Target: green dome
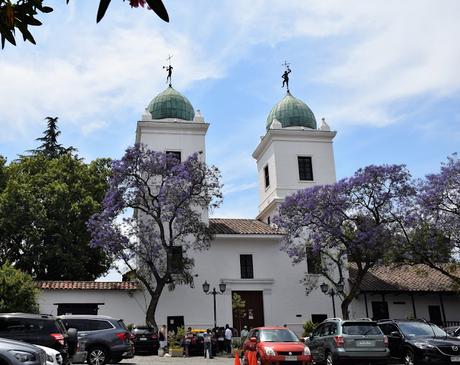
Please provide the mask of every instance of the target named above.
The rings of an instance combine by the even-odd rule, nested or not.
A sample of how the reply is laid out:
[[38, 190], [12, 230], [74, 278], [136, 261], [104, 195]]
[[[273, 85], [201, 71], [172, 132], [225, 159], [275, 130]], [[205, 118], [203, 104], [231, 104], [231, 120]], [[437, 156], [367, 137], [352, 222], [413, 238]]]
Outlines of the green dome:
[[274, 119], [277, 119], [281, 124], [283, 128], [290, 127], [305, 127], [313, 129], [317, 128], [316, 120], [314, 115], [310, 108], [302, 101], [294, 97], [288, 91], [285, 97], [273, 107], [267, 119], [266, 127], [268, 131]]
[[193, 107], [187, 98], [182, 95], [170, 86], [168, 88], [153, 99], [150, 103], [147, 108], [153, 119], [159, 119], [172, 118], [190, 121], [194, 120], [195, 113]]

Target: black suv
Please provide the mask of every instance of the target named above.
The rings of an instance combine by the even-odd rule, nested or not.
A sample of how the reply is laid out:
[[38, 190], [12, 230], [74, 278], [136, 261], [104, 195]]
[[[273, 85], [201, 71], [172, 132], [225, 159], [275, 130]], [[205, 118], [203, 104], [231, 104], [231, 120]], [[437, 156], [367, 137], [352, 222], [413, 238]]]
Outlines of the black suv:
[[66, 328], [76, 328], [78, 331], [78, 336], [85, 339], [85, 347], [88, 353], [87, 358], [88, 365], [103, 365], [107, 363], [116, 363], [125, 358], [131, 358], [134, 356], [133, 345], [131, 339], [131, 334], [122, 319], [118, 320], [107, 316], [83, 315], [65, 315], [60, 317]]
[[64, 364], [70, 363], [70, 358], [77, 350], [77, 335], [75, 331], [71, 331], [67, 332], [64, 326], [60, 320], [51, 315], [32, 314], [20, 313], [0, 313], [0, 337], [26, 342], [33, 344], [40, 345], [52, 348], [60, 352], [63, 358]]
[[451, 337], [443, 330], [437, 326], [422, 320], [382, 320], [377, 323], [384, 334], [388, 336], [391, 360], [397, 363], [401, 363], [401, 361], [406, 365], [433, 364], [448, 364], [457, 362], [460, 363], [460, 339]]

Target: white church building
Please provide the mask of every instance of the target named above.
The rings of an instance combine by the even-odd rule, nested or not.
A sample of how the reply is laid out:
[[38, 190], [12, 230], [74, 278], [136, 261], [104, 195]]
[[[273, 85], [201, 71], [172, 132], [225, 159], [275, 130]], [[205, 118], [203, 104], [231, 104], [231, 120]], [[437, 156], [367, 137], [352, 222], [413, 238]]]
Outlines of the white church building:
[[[259, 214], [253, 219], [209, 218], [209, 225], [214, 235], [209, 250], [195, 254], [194, 287], [178, 285], [174, 291], [164, 290], [159, 302], [156, 317], [157, 324], [167, 324], [170, 330], [182, 325], [203, 328], [214, 327], [214, 296], [217, 326], [229, 325], [238, 328], [240, 324], [232, 309], [232, 293], [238, 293], [246, 303], [242, 323], [251, 327], [265, 325], [287, 325], [298, 333], [302, 333], [302, 324], [309, 320], [317, 322], [334, 315], [331, 297], [322, 293], [318, 287], [307, 295], [302, 281], [305, 275], [315, 275], [307, 262], [293, 266], [291, 260], [286, 253], [280, 250], [282, 235], [271, 223], [279, 205], [285, 197], [299, 190], [318, 184], [328, 184], [336, 182], [333, 141], [336, 134], [324, 121], [318, 126], [315, 116], [308, 106], [289, 92], [273, 107], [266, 120], [266, 133], [259, 141], [255, 135], [253, 156], [258, 170]], [[175, 154], [183, 160], [197, 151], [206, 159], [206, 134], [210, 126], [199, 111], [195, 111], [188, 99], [170, 86], [151, 101], [137, 124], [135, 142], [144, 144], [150, 149]], [[111, 283], [83, 282], [41, 282], [40, 310], [44, 313], [60, 314], [67, 313], [84, 313], [103, 314], [124, 319], [126, 323], [144, 324], [148, 300], [147, 294], [135, 282]], [[373, 317], [371, 300], [375, 294], [378, 302], [385, 301], [381, 293], [369, 292], [365, 302], [361, 295], [352, 311], [354, 315]], [[206, 281], [210, 286], [210, 293], [214, 287], [219, 294], [213, 296], [205, 294], [202, 286]], [[460, 321], [460, 316], [453, 312], [448, 320], [444, 313], [444, 321]], [[410, 300], [404, 299], [408, 309], [415, 308]], [[340, 314], [340, 303], [336, 296], [336, 311]], [[219, 290], [220, 284], [225, 284], [225, 291], [221, 294]], [[393, 291], [386, 297], [397, 298], [397, 293]], [[424, 301], [425, 306], [431, 304]]]

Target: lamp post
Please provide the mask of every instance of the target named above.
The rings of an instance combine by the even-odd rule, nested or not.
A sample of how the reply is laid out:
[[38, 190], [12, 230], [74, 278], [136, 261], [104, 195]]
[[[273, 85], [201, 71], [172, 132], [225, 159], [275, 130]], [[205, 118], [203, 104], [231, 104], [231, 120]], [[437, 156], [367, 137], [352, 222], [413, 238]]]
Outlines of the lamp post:
[[214, 315], [214, 328], [218, 327], [217, 326], [216, 315], [216, 295], [221, 295], [225, 292], [226, 288], [226, 284], [224, 283], [220, 283], [219, 286], [219, 291], [216, 291], [216, 290], [215, 286], [211, 292], [210, 289], [210, 284], [205, 281], [202, 286], [203, 290], [204, 293], [208, 295], [213, 295]]
[[322, 283], [320, 286], [322, 292], [326, 295], [327, 295], [331, 296], [333, 308], [333, 316], [336, 317], [335, 298], [336, 295], [344, 291], [344, 286], [343, 282], [339, 282], [336, 287], [336, 291], [333, 287], [329, 289], [329, 285], [326, 283]]

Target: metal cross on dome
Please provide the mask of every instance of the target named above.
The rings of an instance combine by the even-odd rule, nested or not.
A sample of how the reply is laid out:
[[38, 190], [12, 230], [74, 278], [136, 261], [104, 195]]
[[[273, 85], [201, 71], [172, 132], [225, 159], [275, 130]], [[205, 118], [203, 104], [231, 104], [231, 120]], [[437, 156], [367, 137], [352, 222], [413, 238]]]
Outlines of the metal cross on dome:
[[286, 61], [281, 65], [285, 66], [285, 70], [282, 76], [283, 81], [282, 86], [283, 89], [284, 87], [285, 85], [287, 89], [287, 92], [289, 92], [289, 75], [291, 72], [290, 65], [291, 64]]
[[172, 59], [173, 55], [168, 55], [168, 57], [166, 60], [168, 61], [169, 65], [167, 66], [163, 66], [163, 70], [164, 68], [167, 72], [167, 78], [166, 82], [169, 83], [170, 88], [172, 85], [171, 76], [172, 78], [172, 72], [173, 68], [171, 64], [171, 57]]

